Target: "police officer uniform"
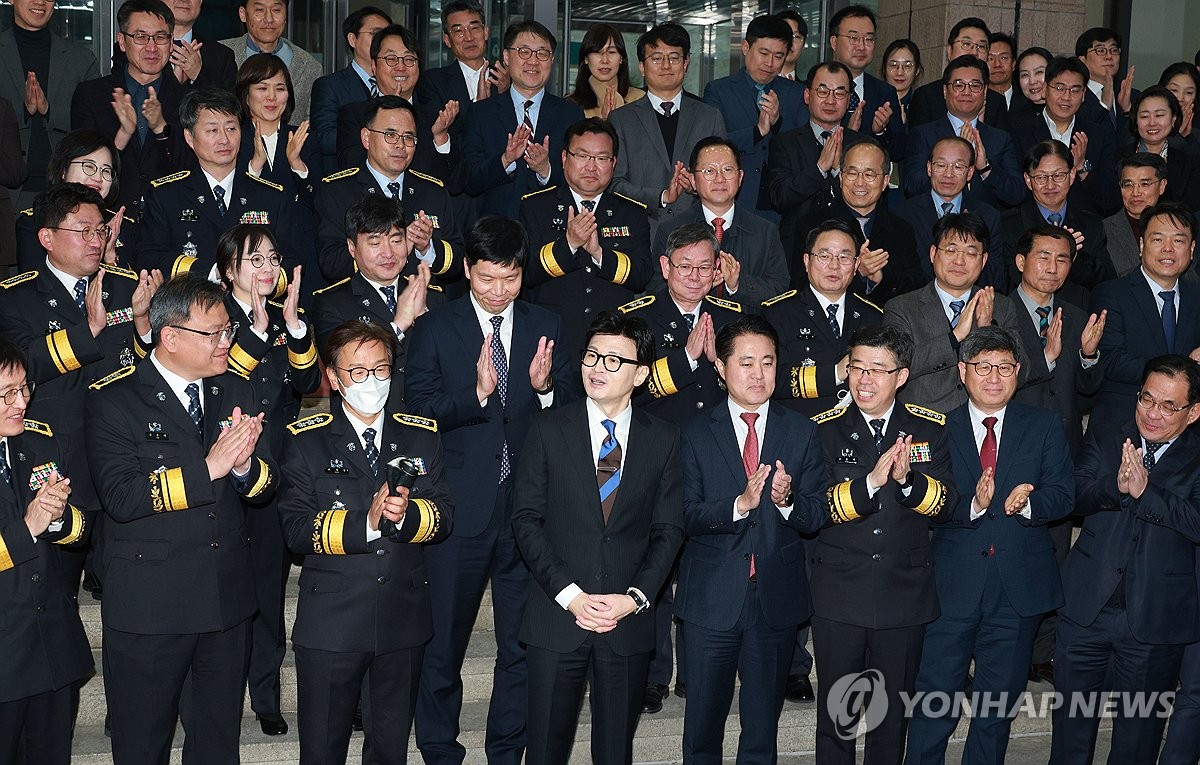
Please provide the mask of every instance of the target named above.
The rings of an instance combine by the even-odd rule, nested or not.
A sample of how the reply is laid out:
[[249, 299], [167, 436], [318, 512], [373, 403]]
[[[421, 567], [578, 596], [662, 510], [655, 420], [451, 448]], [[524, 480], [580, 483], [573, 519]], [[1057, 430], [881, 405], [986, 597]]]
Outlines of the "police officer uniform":
[[[346, 215], [351, 206], [366, 194], [392, 195], [387, 189], [381, 189], [369, 168], [365, 165], [337, 172], [322, 179], [315, 191], [319, 261], [321, 273], [331, 284], [354, 273], [354, 264], [347, 248]], [[431, 239], [433, 259], [430, 265], [433, 276], [439, 284], [460, 278], [462, 267], [462, 241], [449, 196], [441, 180], [409, 168], [400, 177], [399, 199], [408, 221], [414, 221], [422, 210], [431, 219], [434, 229]], [[415, 271], [418, 253], [414, 251], [408, 262], [408, 273]]]
[[[346, 758], [353, 716], [365, 675], [370, 674], [364, 757], [375, 763], [405, 763], [425, 644], [432, 637], [432, 619], [422, 544], [440, 541], [451, 532], [452, 500], [443, 467], [441, 443], [435, 420], [383, 410], [372, 442], [377, 447], [376, 470], [371, 467], [364, 425], [353, 426], [343, 407], [335, 403], [329, 413], [317, 414], [289, 424], [280, 512], [290, 550], [305, 557], [293, 637], [297, 660], [300, 750], [302, 762], [343, 762]], [[382, 537], [369, 533], [368, 512], [374, 495], [387, 479], [387, 463], [406, 457], [418, 472], [403, 520], [393, 536]]]
[[[16, 221], [17, 267], [18, 272], [25, 272], [42, 268], [47, 254], [38, 238], [38, 228], [34, 221], [34, 209], [30, 207], [20, 211]], [[138, 223], [128, 215], [122, 215], [121, 227], [115, 243], [118, 267], [130, 268], [138, 249]], [[116, 211], [105, 209], [100, 212], [106, 222], [114, 219]]]
[[67, 467], [49, 424], [26, 419], [24, 434], [3, 438], [9, 480], [0, 479], [0, 608], [5, 628], [0, 630], [0, 652], [6, 657], [0, 664], [0, 761], [66, 765], [71, 759], [71, 732], [73, 721], [73, 687], [92, 673], [93, 659], [73, 595], [76, 582], [68, 582], [68, 571], [57, 551], [65, 546], [82, 544], [91, 530], [85, 510], [73, 494], [58, 526], [53, 525], [35, 540], [23, 520], [28, 505], [56, 467], [61, 476], [73, 478], [81, 472]]
[[643, 290], [653, 275], [648, 217], [645, 204], [608, 190], [593, 202], [597, 225], [597, 238], [602, 250], [601, 263], [597, 266], [585, 248], [571, 251], [566, 234], [569, 211], [580, 212], [570, 188], [564, 184], [527, 194], [522, 198], [520, 219], [528, 234], [533, 251], [524, 271], [524, 281], [531, 301], [558, 314], [562, 320], [562, 351], [572, 355], [583, 347], [587, 329], [599, 313], [628, 302]]
[[844, 295], [840, 333], [835, 335], [826, 311], [810, 287], [805, 286], [782, 294], [763, 302], [764, 316], [777, 330], [779, 337], [775, 399], [811, 417], [836, 405], [840, 395], [849, 395], [846, 381], [836, 382], [836, 366], [848, 350], [848, 340], [859, 327], [882, 324], [882, 309], [858, 295], [849, 292]]
[[814, 652], [818, 657], [818, 701], [817, 760], [834, 765], [855, 763], [855, 741], [839, 738], [827, 702], [831, 686], [841, 677], [877, 669], [888, 700], [887, 715], [868, 734], [868, 748], [878, 755], [877, 761], [898, 762], [903, 751], [905, 728], [900, 691], [914, 691], [925, 626], [939, 616], [928, 524], [952, 513], [958, 496], [953, 475], [945, 415], [916, 405], [895, 403], [888, 417], [879, 419], [881, 450], [888, 451], [899, 438], [912, 436], [910, 472], [906, 491], [892, 479], [871, 496], [865, 477], [873, 470], [880, 455], [873, 426], [853, 402], [815, 416], [832, 484], [827, 493], [831, 522], [820, 530], [815, 545], [810, 545]]

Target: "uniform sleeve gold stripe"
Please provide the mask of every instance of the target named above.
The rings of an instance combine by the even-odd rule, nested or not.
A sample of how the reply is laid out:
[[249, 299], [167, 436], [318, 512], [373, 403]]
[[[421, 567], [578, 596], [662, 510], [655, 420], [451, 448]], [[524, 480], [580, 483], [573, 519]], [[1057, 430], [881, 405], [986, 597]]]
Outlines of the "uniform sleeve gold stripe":
[[791, 382], [792, 394], [794, 398], [812, 399], [818, 397], [818, 393], [815, 366], [792, 367]]
[[612, 281], [616, 284], [624, 284], [628, 278], [631, 268], [631, 258], [626, 254], [615, 250], [613, 252], [617, 259], [615, 275]]
[[312, 340], [311, 328], [308, 334], [309, 341], [307, 349], [301, 353], [295, 353], [289, 346], [288, 355], [288, 359], [291, 366], [297, 369], [306, 369], [312, 366], [316, 362], [317, 353], [315, 344]]
[[329, 511], [324, 517], [321, 527], [321, 541], [325, 554], [341, 555], [345, 554], [343, 539], [344, 526], [348, 511], [344, 510]]
[[543, 268], [548, 275], [555, 278], [563, 276], [565, 273], [556, 260], [553, 252], [554, 246], [554, 242], [549, 242], [542, 247], [539, 253], [540, 262]]
[[71, 512], [71, 532], [68, 536], [56, 541], [56, 544], [63, 545], [71, 545], [80, 540], [84, 535], [86, 524], [85, 516], [79, 509], [72, 505], [68, 505]]
[[653, 398], [661, 398], [677, 393], [678, 389], [675, 385], [671, 375], [667, 357], [657, 359], [651, 368], [651, 383], [650, 388]]
[[271, 479], [270, 468], [268, 464], [260, 458], [256, 458], [259, 469], [259, 475], [257, 480], [246, 495], [249, 498], [253, 498], [260, 494], [269, 484]]
[[941, 482], [931, 477], [926, 476], [927, 487], [925, 494], [918, 505], [912, 509], [919, 513], [928, 516], [937, 515], [942, 509], [946, 501], [945, 488]]
[[828, 490], [827, 495], [831, 512], [831, 518], [834, 523], [845, 523], [856, 519], [860, 517], [855, 509], [851, 492], [851, 482], [847, 481], [835, 485]]
[[78, 361], [70, 343], [66, 330], [59, 330], [47, 336], [46, 340], [51, 359], [61, 374], [76, 370], [82, 366]]
[[259, 359], [255, 358], [247, 352], [237, 342], [229, 348], [228, 357], [230, 364], [235, 366], [242, 371], [248, 374], [254, 370], [259, 364]]
[[442, 243], [444, 251], [444, 265], [433, 274], [440, 276], [445, 274], [450, 270], [454, 260], [453, 248], [449, 242], [442, 240]]
[[164, 509], [168, 511], [184, 510], [188, 508], [185, 485], [181, 468], [171, 468], [160, 475], [160, 482], [164, 490]]
[[412, 543], [424, 543], [435, 536], [440, 524], [440, 513], [435, 503], [425, 499], [416, 498], [412, 500], [419, 512], [420, 520], [419, 527], [413, 538]]
[[0, 572], [15, 567], [4, 539], [2, 535], [0, 535]]
[[170, 277], [173, 278], [182, 274], [189, 273], [197, 258], [191, 256], [181, 255], [173, 262], [171, 270]]

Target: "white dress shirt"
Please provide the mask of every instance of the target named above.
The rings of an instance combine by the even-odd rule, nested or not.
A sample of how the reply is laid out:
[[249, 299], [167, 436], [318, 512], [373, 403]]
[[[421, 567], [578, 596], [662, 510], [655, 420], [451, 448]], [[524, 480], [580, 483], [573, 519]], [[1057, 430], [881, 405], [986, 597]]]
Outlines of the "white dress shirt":
[[[511, 301], [500, 314], [492, 314], [482, 308], [472, 294], [470, 302], [485, 338], [494, 331], [491, 319], [497, 315], [503, 318], [499, 331], [501, 343], [511, 379], [514, 373], [511, 364], [511, 349], [512, 345], [514, 308]], [[542, 409], [548, 408], [553, 403], [554, 391], [543, 394], [536, 394]], [[487, 405], [488, 397], [480, 401], [481, 408]], [[527, 370], [516, 370], [516, 374], [527, 374]]]
[[479, 81], [484, 72], [487, 68], [486, 64], [477, 70], [472, 68], [462, 61], [458, 60], [458, 64], [465, 82], [470, 99], [473, 102], [477, 101]]
[[[997, 456], [999, 455], [1007, 406], [989, 415], [982, 412], [972, 402], [968, 401], [968, 409], [977, 454], [981, 449], [987, 433], [987, 427], [982, 423], [985, 417], [995, 417], [997, 421], [993, 427], [996, 442]], [[977, 509], [973, 491], [970, 512], [970, 520], [974, 521], [987, 513], [988, 508]], [[1019, 514], [1027, 519], [1031, 518], [1031, 506], [1029, 499]], [[1007, 498], [997, 494], [993, 496], [993, 502], [999, 501], [1002, 505]]]
[[682, 89], [669, 99], [663, 99], [648, 90], [646, 90], [646, 97], [655, 112], [659, 114], [663, 114], [662, 104], [668, 102], [673, 103], [673, 109], [672, 114], [679, 114], [682, 100]]
[[[365, 457], [366, 441], [363, 434], [366, 429], [371, 428], [375, 430], [374, 444], [379, 453], [380, 465], [382, 469], [383, 452], [382, 446], [383, 429], [385, 422], [385, 410], [381, 410], [370, 423], [364, 423], [348, 410], [344, 402], [342, 404], [343, 412], [355, 433], [360, 447], [364, 449]], [[368, 517], [365, 528], [367, 543], [371, 542], [382, 537], [382, 531], [370, 528], [370, 521]], [[373, 488], [372, 496], [386, 478], [381, 477], [376, 482], [380, 485]]]
[[[743, 408], [736, 404], [732, 398], [727, 398], [727, 404], [737, 443], [737, 450], [740, 457], [744, 452], [745, 444], [749, 434], [749, 428], [747, 424], [740, 416], [744, 413], [755, 413], [759, 415], [755, 423], [755, 432], [757, 436], [760, 454], [765, 438], [766, 424], [768, 417], [770, 405], [769, 401], [765, 403], [755, 412]], [[734, 522], [740, 521], [749, 517], [749, 511], [744, 515], [738, 512], [736, 497], [732, 506]], [[772, 472], [762, 490], [768, 498], [771, 492], [771, 482], [776, 468], [772, 465]], [[782, 517], [788, 519], [794, 507], [783, 507], [776, 505]]]

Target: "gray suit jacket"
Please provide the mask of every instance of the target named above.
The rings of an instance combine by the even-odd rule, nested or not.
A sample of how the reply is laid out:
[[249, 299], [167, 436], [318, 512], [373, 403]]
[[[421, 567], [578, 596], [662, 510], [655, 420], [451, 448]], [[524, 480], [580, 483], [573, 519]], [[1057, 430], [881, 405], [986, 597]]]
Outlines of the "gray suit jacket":
[[1108, 240], [1108, 251], [1113, 264], [1116, 269], [1118, 276], [1122, 276], [1136, 269], [1140, 264], [1139, 246], [1128, 221], [1126, 212], [1122, 209], [1103, 220], [1104, 229]]
[[[883, 317], [884, 323], [901, 327], [910, 333], [915, 343], [909, 380], [897, 397], [903, 403], [911, 403], [948, 413], [968, 400], [958, 372], [958, 351], [951, 341], [951, 332], [944, 308], [932, 282], [919, 289], [894, 298], [887, 303]], [[1012, 300], [998, 293], [994, 300], [993, 322], [1008, 330], [1019, 339], [1021, 335], [1017, 321], [1017, 313]], [[1023, 363], [1019, 378], [1019, 384], [1024, 382], [1028, 374], [1028, 363]], [[1021, 359], [1027, 362], [1029, 355], [1023, 350]], [[977, 287], [972, 289], [971, 296], [977, 291]]]
[[[309, 118], [312, 85], [323, 73], [322, 64], [308, 52], [284, 38], [280, 40], [290, 46], [294, 54], [293, 59], [288, 68], [292, 81], [295, 101], [293, 113], [289, 121], [296, 125]], [[246, 48], [246, 37], [242, 36], [221, 40], [220, 43], [230, 48], [234, 54], [235, 61], [239, 69], [247, 57]]]
[[668, 157], [664, 140], [649, 98], [641, 98], [611, 112], [610, 120], [618, 135], [620, 145], [611, 189], [646, 204], [651, 218], [660, 220], [690, 208], [694, 201], [693, 196], [685, 193], [673, 204], [664, 209], [660, 204], [660, 195], [670, 182], [676, 160], [688, 164], [693, 147], [701, 139], [714, 135], [725, 136], [724, 120], [719, 110], [685, 94], [681, 102], [678, 128], [672, 156]]

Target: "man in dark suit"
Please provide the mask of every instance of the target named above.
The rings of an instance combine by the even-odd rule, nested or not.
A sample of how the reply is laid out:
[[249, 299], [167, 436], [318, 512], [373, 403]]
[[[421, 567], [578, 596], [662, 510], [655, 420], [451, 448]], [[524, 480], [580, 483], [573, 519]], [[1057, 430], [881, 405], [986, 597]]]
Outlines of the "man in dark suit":
[[[199, 88], [219, 88], [230, 91], [235, 90], [238, 71], [233, 52], [216, 40], [206, 40], [195, 32], [194, 25], [201, 12], [203, 0], [170, 0], [169, 4], [174, 16], [172, 35], [173, 39], [169, 55], [172, 72], [180, 83], [193, 85]], [[127, 65], [127, 55], [119, 47], [114, 46], [112, 62], [114, 71]]]
[[1014, 83], [1014, 75], [1016, 59], [1020, 51], [1014, 36], [1001, 32], [990, 32], [988, 40], [989, 44], [986, 59], [989, 69], [989, 89], [1001, 95], [1004, 99], [1006, 112], [1011, 120], [1021, 106], [1023, 97], [1021, 89]]
[[508, 90], [510, 83], [509, 71], [503, 61], [488, 62], [487, 58], [489, 29], [482, 8], [475, 0], [451, 0], [441, 5], [442, 41], [449, 51], [453, 60], [445, 66], [423, 72], [418, 84], [418, 91], [428, 102], [443, 104], [453, 99], [460, 104], [460, 116], [466, 113], [467, 106]]
[[402, 204], [410, 222], [408, 226], [414, 264], [423, 262], [429, 265], [434, 276], [446, 280], [456, 278], [461, 258], [461, 234], [443, 180], [411, 169], [416, 141], [416, 111], [409, 103], [395, 96], [385, 96], [369, 102], [359, 140], [366, 151], [366, 161], [360, 166], [349, 168], [325, 177], [316, 187], [315, 204], [317, 212], [318, 256], [322, 275], [332, 283], [352, 274], [352, 264], [346, 256], [346, 213], [355, 202], [367, 195], [377, 195], [390, 198]]
[[[326, 412], [290, 424], [284, 465], [285, 487], [279, 506], [284, 533], [292, 552], [305, 556], [293, 640], [296, 652], [301, 762], [337, 762], [346, 760], [352, 721], [365, 678], [369, 674], [369, 703], [365, 704], [363, 758], [372, 762], [402, 765], [406, 762], [424, 647], [433, 634], [429, 590], [424, 584], [425, 570], [422, 545], [442, 540], [451, 533], [452, 503], [446, 481], [437, 421], [398, 412], [387, 405], [396, 340], [388, 329], [352, 320], [335, 329], [328, 342], [330, 387], [341, 395]], [[396, 483], [393, 476], [405, 470], [412, 483]]]
[[[1167, 179], [1167, 162], [1160, 156], [1144, 152], [1136, 152], [1118, 161], [1118, 186], [1122, 202], [1122, 209], [1103, 220], [1110, 258], [1118, 276], [1123, 276], [1140, 267], [1141, 214], [1146, 208], [1156, 206], [1166, 189]], [[1185, 279], [1195, 274], [1189, 269], [1184, 275]]]
[[[89, 461], [105, 513], [104, 673], [115, 763], [167, 763], [184, 687], [189, 687], [186, 759], [208, 763], [237, 763], [239, 754], [239, 735], [250, 619], [256, 609], [242, 498], [262, 501], [274, 490], [279, 472], [260, 437], [263, 417], [249, 382], [226, 371], [233, 332], [219, 286], [205, 279], [188, 277], [173, 279], [156, 292], [150, 308], [155, 350], [138, 367], [127, 367], [91, 385], [86, 432]], [[189, 597], [180, 598], [180, 582], [188, 583]]]
[[702, 658], [689, 665], [682, 751], [689, 763], [721, 763], [724, 732], [738, 674], [741, 678], [739, 761], [771, 762], [776, 759], [778, 722], [798, 626], [812, 613], [800, 534], [816, 532], [829, 515], [825, 500], [826, 474], [815, 424], [783, 406], [771, 406], [777, 339], [776, 331], [764, 318], [748, 314], [721, 328], [716, 340], [718, 368], [729, 396], [711, 412], [698, 415], [683, 429], [681, 443], [684, 479], [684, 531], [688, 538], [681, 560], [675, 613], [685, 625], [684, 639], [689, 655]]
[[1185, 648], [1182, 656], [1178, 691], [1175, 695], [1171, 719], [1157, 765], [1192, 765], [1200, 760], [1200, 642], [1194, 642]]
[[863, 5], [849, 5], [836, 12], [829, 22], [829, 43], [831, 58], [847, 66], [852, 75], [845, 125], [857, 131], [871, 135], [887, 149], [890, 156], [897, 161], [903, 159], [906, 146], [906, 130], [895, 88], [867, 72], [873, 60], [877, 41], [877, 21], [874, 11]]
[[930, 521], [952, 512], [958, 501], [943, 414], [911, 404], [898, 406], [894, 394], [905, 382], [913, 345], [911, 337], [893, 326], [867, 326], [850, 337], [849, 390], [854, 402], [816, 416], [827, 468], [834, 482], [828, 492], [830, 523], [822, 528], [811, 555], [814, 651], [821, 657], [818, 668], [817, 759], [832, 765], [855, 765], [855, 740], [838, 734], [833, 713], [844, 703], [830, 692], [841, 678], [867, 672], [877, 673], [887, 696], [887, 715], [866, 735], [867, 762], [901, 761], [906, 723], [900, 694], [914, 692], [926, 625], [939, 616], [928, 531]]
[[1108, 122], [1120, 136], [1133, 103], [1140, 92], [1132, 87], [1132, 70], [1118, 81], [1122, 52], [1122, 36], [1110, 28], [1095, 27], [1087, 30], [1078, 37], [1075, 44], [1075, 54], [1086, 66], [1090, 75], [1083, 111], [1089, 120], [1096, 122]]
[[652, 27], [637, 40], [637, 56], [647, 92], [646, 97], [611, 112], [610, 119], [625, 150], [618, 157], [614, 175], [614, 190], [646, 204], [652, 221], [661, 222], [689, 209], [693, 203], [692, 182], [687, 163], [697, 142], [706, 136], [725, 136], [724, 120], [720, 111], [683, 91], [683, 84], [690, 62], [690, 37], [682, 26], [670, 22]]
[[752, 206], [738, 206], [739, 188], [745, 181], [745, 170], [741, 165], [736, 145], [729, 139], [713, 136], [699, 140], [693, 150], [690, 163], [693, 186], [700, 203], [658, 226], [653, 252], [661, 254], [672, 231], [680, 226], [699, 223], [711, 226], [719, 244], [719, 277], [713, 291], [714, 296], [734, 299], [746, 306], [754, 306], [784, 290], [788, 283], [788, 267], [776, 225], [754, 213]]
[[553, 33], [539, 22], [531, 20], [512, 24], [505, 32], [503, 59], [513, 79], [510, 90], [473, 105], [469, 111], [463, 144], [467, 194], [480, 199], [480, 213], [517, 217], [520, 196], [562, 182], [562, 137], [568, 126], [584, 117], [580, 107], [546, 91], [552, 71], [557, 41]]
[[[573, 124], [565, 134], [563, 156], [564, 184], [526, 195], [521, 201], [520, 218], [538, 255], [532, 258], [523, 281], [529, 290], [530, 301], [557, 313], [562, 322], [562, 347], [565, 354], [581, 350], [590, 325], [603, 312], [627, 302], [644, 289], [654, 273], [650, 250], [649, 223], [645, 205], [611, 190], [611, 182], [619, 144], [615, 130], [605, 119], [589, 118]], [[567, 379], [563, 383], [577, 388], [577, 380]]]
[[1190, 268], [1194, 254], [1196, 223], [1191, 211], [1180, 204], [1165, 202], [1144, 210], [1142, 216], [1141, 267], [1118, 279], [1099, 285], [1092, 295], [1092, 312], [1107, 311], [1106, 329], [1099, 348], [1105, 360], [1104, 382], [1096, 399], [1094, 416], [1124, 420], [1137, 395], [1146, 363], [1150, 358], [1170, 353], [1200, 357], [1200, 285], [1180, 277]]
[[342, 22], [341, 29], [346, 43], [352, 54], [351, 65], [313, 81], [311, 97], [311, 133], [319, 142], [324, 164], [323, 174], [333, 173], [339, 166], [336, 159], [336, 133], [339, 108], [347, 104], [362, 101], [378, 94], [374, 63], [370, 50], [375, 34], [393, 22], [386, 12], [374, 6], [365, 6], [349, 14]]
[[[989, 232], [991, 242], [1003, 242], [1001, 214], [994, 207], [978, 200], [969, 192], [969, 185], [975, 174], [975, 156], [973, 144], [959, 136], [947, 136], [935, 142], [924, 162], [931, 188], [928, 193], [919, 194], [905, 201], [896, 213], [909, 223], [914, 233], [917, 258], [927, 281], [933, 279], [932, 261], [926, 255], [933, 245], [933, 231], [939, 219], [949, 213], [973, 212], [983, 220]], [[979, 285], [995, 287], [1003, 291], [1007, 288], [1008, 277], [1004, 267], [1004, 257], [991, 257], [978, 278]], [[920, 162], [921, 158], [910, 155], [909, 162]]]
[[172, 43], [173, 12], [160, 0], [127, 0], [117, 11], [118, 45], [127, 57], [127, 66], [106, 76], [79, 83], [71, 100], [70, 129], [91, 129], [113, 140], [120, 158], [119, 197], [115, 203], [140, 212], [140, 201], [153, 179], [167, 175], [183, 165], [186, 150], [178, 117], [181, 99], [191, 89], [165, 70], [170, 62], [169, 53]]
[[66, 765], [70, 762], [75, 688], [92, 674], [93, 662], [74, 596], [75, 586], [57, 551], [63, 547], [82, 543], [92, 530], [85, 511], [99, 508], [78, 508], [79, 497], [72, 498], [71, 476], [79, 474], [65, 461], [48, 423], [24, 419], [35, 385], [27, 375], [22, 351], [9, 341], [0, 341], [0, 524], [0, 604], [7, 622], [0, 634], [0, 648], [10, 658], [0, 671], [0, 759], [7, 763]]
[[[1200, 539], [1200, 522], [1194, 508], [1200, 493], [1200, 437], [1188, 427], [1200, 417], [1200, 365], [1183, 355], [1165, 355], [1147, 361], [1131, 423], [1114, 418], [1095, 419], [1075, 469], [1079, 513], [1085, 517], [1081, 534], [1067, 561], [1063, 577], [1067, 603], [1060, 609], [1055, 662], [1055, 687], [1067, 698], [1095, 698], [1109, 693], [1152, 700], [1175, 691], [1184, 647], [1200, 638], [1200, 593], [1197, 588], [1196, 546]], [[1108, 763], [1156, 763], [1166, 716], [1161, 710], [1134, 713], [1117, 704]], [[1102, 709], [1092, 705], [1092, 712], [1055, 709], [1050, 763], [1057, 765], [1091, 759]]]
[[[1004, 328], [987, 326], [974, 329], [960, 347], [959, 373], [969, 401], [948, 414], [948, 428], [955, 480], [960, 492], [956, 507], [942, 515], [933, 533], [933, 568], [941, 615], [927, 626], [916, 686], [917, 694], [961, 692], [973, 656], [975, 661], [973, 715], [965, 746], [964, 762], [1003, 763], [1011, 723], [1026, 687], [1034, 634], [1042, 614], [1063, 604], [1062, 587], [1047, 524], [1069, 515], [1075, 505], [1070, 452], [1057, 414], [1013, 402], [1023, 352], [1017, 338]], [[928, 765], [945, 762], [947, 743], [957, 724], [959, 704], [953, 701], [944, 705], [918, 705], [909, 726], [906, 765]]]
[[763, 181], [763, 193], [767, 195], [773, 208], [781, 214], [779, 234], [786, 255], [793, 257], [798, 245], [806, 241], [807, 231], [799, 230], [806, 219], [827, 210], [836, 195], [836, 169], [846, 148], [870, 140], [867, 136], [842, 126], [851, 92], [852, 74], [846, 66], [837, 62], [826, 62], [812, 67], [808, 73], [804, 99], [809, 111], [809, 123], [779, 136], [772, 143]]
[[[958, 135], [969, 141], [975, 150], [975, 179], [972, 189], [973, 196], [996, 207], [1012, 207], [1025, 199], [1025, 189], [1021, 183], [1018, 158], [1009, 134], [980, 121], [979, 116], [984, 108], [987, 77], [987, 65], [974, 56], [964, 55], [950, 62], [944, 70], [942, 84], [948, 108], [939, 118], [917, 125], [910, 125], [907, 157], [928, 157], [934, 143], [944, 137]], [[909, 197], [928, 192], [931, 188], [924, 168], [917, 162], [905, 164], [903, 184], [904, 192]]]
[[[950, 61], [966, 56], [974, 57], [984, 65], [983, 83], [987, 83], [990, 79], [987, 63], [991, 34], [984, 20], [974, 17], [968, 17], [957, 22], [948, 33], [945, 51], [945, 60]], [[908, 113], [908, 125], [910, 130], [923, 124], [940, 120], [947, 110], [948, 100], [941, 82], [930, 82], [912, 91], [911, 104]], [[987, 98], [983, 121], [989, 126], [1001, 130], [1008, 130], [1008, 110], [1003, 95], [986, 88], [980, 98]]]
[[[632, 745], [655, 636], [651, 599], [666, 582], [683, 538], [682, 490], [677, 427], [631, 406], [632, 391], [647, 380], [654, 357], [653, 334], [640, 318], [605, 312], [589, 328], [582, 357], [582, 383], [587, 399], [534, 418], [518, 470], [513, 515], [515, 539], [532, 573], [520, 639], [527, 645], [529, 674], [529, 747], [526, 761], [532, 765], [567, 762], [573, 745], [585, 686], [590, 686], [592, 763], [616, 765], [633, 761]], [[599, 489], [591, 488], [593, 474]]]
[[753, 18], [747, 27], [742, 44], [743, 68], [734, 74], [708, 82], [703, 99], [721, 112], [729, 140], [737, 147], [741, 169], [745, 175], [737, 199], [747, 213], [752, 211], [777, 224], [779, 216], [764, 197], [760, 204], [760, 192], [770, 145], [778, 135], [803, 125], [808, 116], [803, 101], [803, 86], [779, 76], [784, 60], [793, 42], [791, 27], [782, 19], [768, 14]]
[[417, 743], [427, 762], [461, 762], [466, 750], [457, 740], [462, 702], [461, 668], [482, 595], [490, 580], [497, 647], [485, 745], [489, 760], [519, 763], [526, 744], [526, 662], [519, 636], [530, 574], [516, 547], [511, 520], [512, 476], [533, 414], [569, 398], [570, 386], [555, 384], [571, 375], [575, 355], [560, 345], [560, 321], [552, 312], [516, 299], [521, 289], [523, 271], [530, 253], [523, 227], [514, 220], [486, 217], [476, 222], [466, 236], [465, 266], [470, 292], [422, 318], [411, 339], [405, 395], [411, 412], [437, 420], [443, 433], [447, 472], [456, 511], [454, 535], [426, 551], [435, 635], [425, 654], [416, 718]]

